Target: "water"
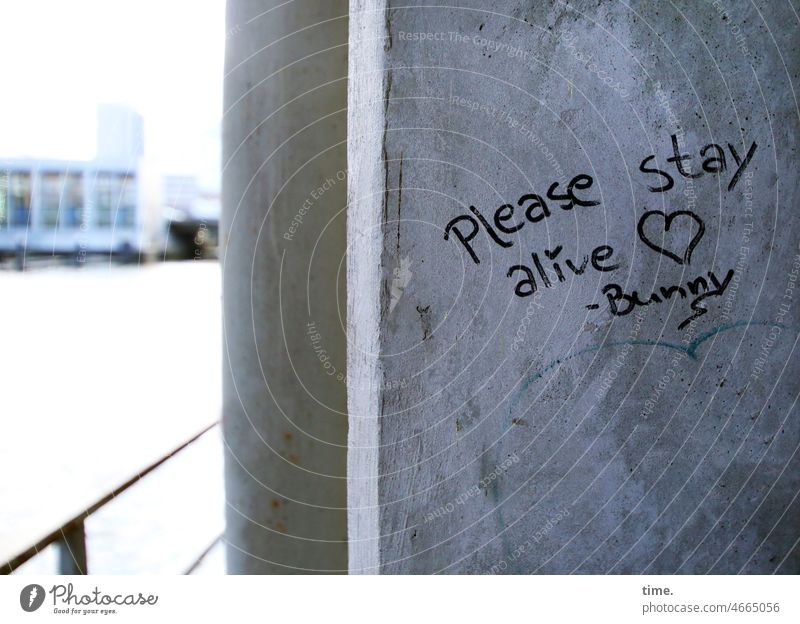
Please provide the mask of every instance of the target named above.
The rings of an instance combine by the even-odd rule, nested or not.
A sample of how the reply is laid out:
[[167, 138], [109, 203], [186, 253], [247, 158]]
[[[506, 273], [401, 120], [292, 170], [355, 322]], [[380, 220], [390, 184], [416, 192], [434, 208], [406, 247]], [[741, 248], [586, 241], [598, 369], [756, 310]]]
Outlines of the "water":
[[[0, 553], [7, 554], [22, 542], [33, 543], [44, 526], [59, 525], [220, 416], [221, 336], [219, 265], [213, 262], [159, 263], [142, 267], [88, 266], [80, 270], [67, 268], [39, 269], [24, 273], [1, 272], [0, 362]], [[182, 573], [222, 531], [224, 509], [220, 436], [217, 428], [87, 520], [90, 573]], [[46, 553], [25, 565], [19, 572], [51, 572], [54, 568], [54, 554]], [[202, 571], [223, 571], [219, 545], [206, 560]]]

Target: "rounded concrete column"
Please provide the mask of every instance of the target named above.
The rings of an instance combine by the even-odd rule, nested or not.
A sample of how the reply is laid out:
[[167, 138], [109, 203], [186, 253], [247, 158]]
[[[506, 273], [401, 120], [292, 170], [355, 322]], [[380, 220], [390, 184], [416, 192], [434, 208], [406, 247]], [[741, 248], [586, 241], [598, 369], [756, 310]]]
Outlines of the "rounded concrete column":
[[226, 474], [228, 569], [233, 573], [343, 572], [347, 569], [345, 464], [347, 436], [344, 315], [346, 148], [347, 0], [281, 2], [264, 0], [228, 0], [223, 135], [223, 207], [221, 224], [224, 344], [223, 420], [226, 449]]

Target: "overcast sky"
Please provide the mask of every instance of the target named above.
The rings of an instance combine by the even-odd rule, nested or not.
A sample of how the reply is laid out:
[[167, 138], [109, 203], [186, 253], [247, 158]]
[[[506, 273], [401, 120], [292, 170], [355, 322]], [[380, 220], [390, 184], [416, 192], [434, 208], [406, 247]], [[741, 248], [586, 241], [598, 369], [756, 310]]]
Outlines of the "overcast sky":
[[0, 39], [0, 58], [4, 58], [2, 97], [0, 101], [0, 157], [23, 156], [82, 159], [92, 158], [95, 147], [95, 111], [98, 103], [113, 102], [128, 104], [145, 116], [145, 152], [163, 172], [197, 174], [205, 186], [218, 186], [224, 33], [224, 0], [22, 0], [3, 2], [3, 33]]

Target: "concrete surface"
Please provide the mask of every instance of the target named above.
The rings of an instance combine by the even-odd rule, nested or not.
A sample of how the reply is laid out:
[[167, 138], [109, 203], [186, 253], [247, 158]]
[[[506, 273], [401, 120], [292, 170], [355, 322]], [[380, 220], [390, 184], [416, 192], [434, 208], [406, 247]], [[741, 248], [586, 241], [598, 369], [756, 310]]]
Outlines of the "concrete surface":
[[223, 149], [223, 206], [221, 229], [223, 284], [223, 422], [226, 445], [227, 561], [231, 573], [343, 572], [347, 570], [346, 517], [346, 414], [344, 262], [345, 248], [347, 3], [341, 0], [321, 2], [307, 0], [285, 3], [262, 0], [228, 0]]
[[798, 18], [788, 3], [573, 3], [438, 1], [353, 0], [351, 6], [349, 251], [350, 571], [393, 573], [798, 573], [798, 475], [798, 269], [797, 102]]

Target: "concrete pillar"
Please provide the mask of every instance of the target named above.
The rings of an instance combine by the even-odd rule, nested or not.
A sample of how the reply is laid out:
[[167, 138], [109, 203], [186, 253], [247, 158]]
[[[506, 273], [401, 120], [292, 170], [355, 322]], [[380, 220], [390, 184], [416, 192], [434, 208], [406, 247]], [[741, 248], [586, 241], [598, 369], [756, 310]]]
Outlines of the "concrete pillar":
[[224, 325], [224, 434], [226, 446], [226, 470], [228, 567], [232, 573], [344, 572], [347, 568], [346, 529], [346, 416], [344, 259], [345, 249], [347, 1], [228, 0], [227, 39], [223, 134], [223, 211], [221, 227]]
[[797, 392], [798, 271], [800, 267], [797, 168], [798, 109], [791, 82], [798, 70], [796, 19], [789, 5], [754, 7], [736, 3], [539, 3], [524, 1], [410, 3], [406, 0], [351, 1], [349, 119], [348, 310], [350, 395], [349, 522], [351, 572], [568, 573], [798, 573], [797, 538], [800, 525]]

